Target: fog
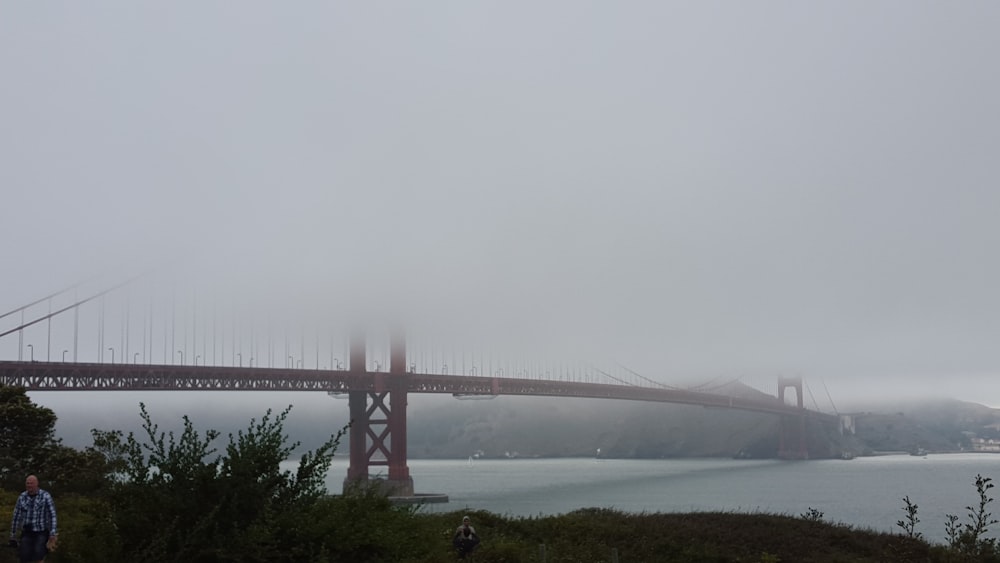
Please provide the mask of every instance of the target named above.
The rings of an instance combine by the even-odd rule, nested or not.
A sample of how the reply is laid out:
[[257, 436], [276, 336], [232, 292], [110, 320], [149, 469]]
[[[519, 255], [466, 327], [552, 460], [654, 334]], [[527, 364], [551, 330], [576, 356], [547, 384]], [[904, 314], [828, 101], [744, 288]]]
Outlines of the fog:
[[1000, 189], [1000, 75], [997, 71], [999, 5], [992, 3], [878, 2], [616, 3], [566, 1], [396, 4], [298, 3], [3, 3], [0, 21], [0, 248], [2, 313], [95, 274], [118, 280], [149, 269], [198, 282], [263, 309], [377, 324], [405, 318], [414, 337], [473, 336], [589, 361], [596, 356], [665, 383], [802, 374], [819, 400], [828, 391], [839, 405], [878, 397], [949, 396], [1000, 407]]

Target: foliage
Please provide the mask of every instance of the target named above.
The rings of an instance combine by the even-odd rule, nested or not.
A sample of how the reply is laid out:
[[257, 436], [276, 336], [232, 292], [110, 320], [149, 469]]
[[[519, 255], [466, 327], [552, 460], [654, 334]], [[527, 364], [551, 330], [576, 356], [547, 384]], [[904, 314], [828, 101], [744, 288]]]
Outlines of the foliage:
[[[944, 561], [931, 558], [929, 545], [921, 541], [784, 515], [706, 512], [702, 513], [651, 513], [633, 514], [607, 509], [583, 509], [561, 515], [529, 518], [506, 518], [493, 514], [475, 511], [469, 512], [483, 542], [474, 559], [478, 563], [498, 563], [502, 561], [540, 561], [539, 546], [544, 544], [548, 561], [606, 562], [611, 560], [611, 549], [616, 549], [620, 561], [690, 562], [756, 562], [793, 561], [802, 563], [815, 562], [879, 562]], [[438, 522], [441, 530], [453, 530], [464, 512], [452, 512], [444, 514], [427, 514], [420, 518]], [[909, 555], [904, 558], [892, 558], [891, 547], [896, 544], [902, 545]]]
[[[322, 483], [344, 428], [314, 452], [304, 454], [295, 474], [280, 468], [280, 463], [287, 460], [299, 443], [288, 444], [282, 428], [290, 408], [275, 416], [269, 411], [259, 422], [252, 419], [248, 428], [230, 437], [222, 455], [213, 444], [219, 434], [216, 430], [198, 432], [189, 418], [184, 416], [181, 434], [161, 432], [143, 405], [139, 405], [145, 441], [116, 432], [95, 433], [95, 447], [112, 465], [122, 468], [121, 476], [114, 482], [110, 498], [111, 518], [121, 537], [130, 539], [122, 544], [121, 559], [148, 561], [277, 561], [299, 559], [294, 553], [315, 548], [294, 543], [295, 529], [324, 492]], [[322, 542], [324, 538], [313, 538], [313, 544]]]
[[809, 507], [807, 511], [799, 515], [801, 519], [812, 522], [819, 522], [823, 520], [824, 514], [823, 512], [813, 507]]
[[912, 503], [908, 495], [903, 498], [904, 504], [903, 510], [906, 514], [905, 518], [897, 521], [897, 526], [901, 528], [908, 537], [913, 538], [921, 538], [923, 534], [915, 531], [916, 526], [920, 521], [918, 515], [918, 505]]
[[23, 487], [25, 477], [31, 473], [42, 473], [40, 463], [44, 456], [45, 449], [53, 447], [57, 444], [54, 435], [56, 416], [51, 409], [34, 404], [21, 387], [0, 386], [0, 483], [4, 488], [15, 490]]
[[[965, 507], [968, 512], [968, 522], [960, 524], [958, 515], [946, 514], [945, 530], [949, 548], [943, 553], [945, 560], [951, 561], [956, 557], [962, 561], [1000, 561], [1000, 553], [996, 538], [986, 537], [990, 526], [998, 522], [987, 509], [994, 499], [988, 493], [994, 486], [991, 478], [976, 474], [975, 485], [979, 499], [978, 505]], [[897, 524], [909, 538], [921, 539], [922, 535], [915, 531], [916, 524], [920, 522], [918, 515], [918, 507], [906, 495], [903, 509], [907, 515], [905, 520], [899, 520]], [[900, 551], [897, 546], [895, 551]]]
[[444, 561], [450, 554], [450, 543], [438, 539], [435, 526], [431, 521], [421, 518], [417, 509], [410, 506], [394, 506], [375, 483], [351, 487], [342, 495], [324, 497], [315, 504], [294, 532], [300, 545], [315, 543], [315, 538], [324, 538], [323, 549], [304, 554], [300, 560], [334, 562], [393, 561]]
[[958, 525], [958, 516], [947, 514], [946, 533], [950, 547], [959, 554], [980, 556], [997, 554], [996, 538], [989, 538], [985, 537], [989, 527], [998, 522], [988, 510], [988, 506], [994, 499], [989, 496], [989, 492], [994, 486], [991, 478], [976, 474], [975, 483], [979, 500], [978, 505], [965, 507], [968, 512], [968, 522]]
[[9, 490], [22, 490], [25, 477], [30, 474], [37, 475], [45, 489], [55, 494], [68, 493], [80, 493], [97, 494], [104, 489], [110, 469], [103, 456], [89, 448], [82, 451], [64, 445], [54, 436], [56, 416], [52, 410], [35, 404], [27, 395], [24, 388], [0, 386], [0, 486]]
[[[58, 499], [62, 529], [60, 550], [50, 558], [52, 563], [126, 561], [307, 561], [320, 563], [389, 561], [417, 563], [455, 561], [449, 540], [462, 515], [469, 514], [483, 541], [474, 558], [477, 563], [540, 561], [540, 546], [544, 545], [548, 561], [607, 562], [614, 548], [622, 561], [703, 562], [900, 562], [997, 561], [995, 554], [961, 554], [945, 546], [932, 546], [917, 538], [880, 533], [786, 515], [725, 513], [630, 514], [608, 509], [584, 509], [557, 516], [518, 518], [506, 517], [482, 511], [424, 513], [412, 507], [395, 507], [373, 487], [357, 487], [343, 495], [318, 497], [299, 511], [273, 511], [266, 517], [258, 518], [239, 534], [210, 549], [195, 550], [189, 545], [185, 556], [166, 554], [129, 558], [128, 542], [150, 542], [152, 530], [133, 530], [138, 536], [130, 537], [116, 529], [111, 500], [66, 495]], [[9, 492], [0, 502], [10, 505], [15, 497]]]
[[962, 530], [962, 526], [958, 523], [959, 517], [953, 514], [946, 514], [947, 521], [945, 525], [946, 535], [950, 546], [954, 549], [958, 549], [961, 543], [960, 541], [960, 537]]

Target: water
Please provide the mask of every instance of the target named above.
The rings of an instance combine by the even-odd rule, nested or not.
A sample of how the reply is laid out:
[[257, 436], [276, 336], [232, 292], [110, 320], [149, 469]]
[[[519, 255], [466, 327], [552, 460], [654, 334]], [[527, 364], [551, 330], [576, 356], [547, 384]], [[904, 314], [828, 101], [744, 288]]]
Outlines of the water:
[[[973, 481], [977, 473], [1000, 480], [1000, 454], [932, 454], [925, 457], [902, 455], [858, 458], [853, 460], [822, 460], [800, 461], [709, 459], [645, 460], [541, 459], [414, 460], [408, 462], [417, 493], [444, 493], [450, 496], [450, 503], [425, 506], [426, 511], [481, 509], [512, 516], [554, 515], [586, 507], [605, 507], [631, 512], [676, 512], [709, 511], [762, 512], [800, 515], [813, 508], [824, 513], [824, 520], [899, 534], [896, 522], [905, 517], [902, 498], [907, 495], [919, 508], [918, 531], [931, 541], [945, 542], [945, 513], [957, 514], [962, 522], [967, 521], [965, 507], [979, 504]], [[330, 492], [340, 492], [348, 460], [337, 457], [327, 479]]]

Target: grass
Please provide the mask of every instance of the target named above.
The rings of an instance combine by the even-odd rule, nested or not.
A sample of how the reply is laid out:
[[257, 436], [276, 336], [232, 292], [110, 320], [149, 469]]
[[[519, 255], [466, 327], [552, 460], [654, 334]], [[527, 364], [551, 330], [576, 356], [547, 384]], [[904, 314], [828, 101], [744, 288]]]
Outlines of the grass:
[[[476, 563], [542, 562], [542, 544], [546, 562], [611, 562], [615, 549], [619, 563], [651, 562], [700, 562], [821, 563], [995, 561], [987, 556], [955, 558], [946, 545], [932, 545], [919, 538], [855, 528], [848, 525], [827, 523], [816, 513], [796, 516], [761, 513], [717, 512], [677, 513], [627, 513], [610, 509], [584, 509], [556, 516], [520, 517], [503, 516], [484, 511], [468, 511], [428, 514], [417, 512], [409, 518], [397, 519], [387, 531], [395, 537], [431, 539], [410, 544], [413, 552], [399, 557], [396, 561], [418, 563], [456, 561], [450, 546], [451, 535], [465, 513], [470, 515], [483, 543], [470, 560]], [[91, 509], [98, 508], [69, 495], [59, 503], [63, 548], [46, 559], [48, 563], [99, 561], [110, 563], [95, 552], [115, 535], [95, 529], [102, 518]], [[14, 561], [12, 549], [0, 554], [0, 562]], [[12, 506], [13, 494], [4, 493], [1, 499]], [[364, 563], [364, 559], [353, 558], [352, 563]], [[337, 543], [336, 530], [330, 539]]]
[[[484, 512], [472, 512], [473, 521], [483, 541], [475, 559], [476, 563], [541, 561], [539, 545], [544, 544], [548, 562], [611, 562], [611, 550], [615, 548], [620, 562], [877, 562], [947, 561], [943, 546], [933, 546], [917, 538], [853, 528], [847, 525], [826, 523], [818, 519], [775, 514], [722, 512], [630, 514], [608, 509], [585, 509], [558, 516], [527, 518], [507, 518]], [[440, 527], [460, 521], [461, 513], [421, 515], [418, 519], [432, 521], [432, 526]]]

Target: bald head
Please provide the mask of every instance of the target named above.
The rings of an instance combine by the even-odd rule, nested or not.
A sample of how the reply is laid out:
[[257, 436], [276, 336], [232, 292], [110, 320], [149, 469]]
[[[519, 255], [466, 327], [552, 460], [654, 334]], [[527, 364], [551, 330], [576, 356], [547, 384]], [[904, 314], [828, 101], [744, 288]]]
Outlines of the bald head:
[[37, 477], [33, 475], [29, 475], [26, 479], [25, 484], [25, 488], [29, 495], [34, 495], [38, 493], [39, 487], [39, 482]]

